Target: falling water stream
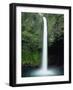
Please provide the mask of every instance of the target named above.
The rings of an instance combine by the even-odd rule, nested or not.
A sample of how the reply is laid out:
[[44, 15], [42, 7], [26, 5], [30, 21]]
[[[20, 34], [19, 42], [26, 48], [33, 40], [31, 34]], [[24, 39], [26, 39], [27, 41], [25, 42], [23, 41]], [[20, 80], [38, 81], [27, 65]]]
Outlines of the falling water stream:
[[42, 59], [42, 68], [41, 66], [42, 70], [46, 70], [47, 72], [47, 22], [46, 17], [43, 17], [43, 24], [44, 22], [43, 27], [43, 46]]

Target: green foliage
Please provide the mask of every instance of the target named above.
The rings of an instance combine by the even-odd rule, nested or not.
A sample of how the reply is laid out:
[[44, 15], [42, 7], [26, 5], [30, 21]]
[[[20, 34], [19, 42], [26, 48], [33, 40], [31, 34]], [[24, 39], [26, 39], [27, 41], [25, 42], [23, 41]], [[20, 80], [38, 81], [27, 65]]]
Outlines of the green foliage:
[[22, 25], [21, 27], [22, 31], [21, 35], [22, 33], [21, 37], [22, 35], [22, 64], [33, 65], [39, 65], [40, 63], [40, 58], [41, 60], [40, 56], [41, 58], [42, 49], [43, 29], [43, 21], [42, 16], [44, 16], [45, 16], [47, 20], [48, 32], [48, 46], [50, 47], [56, 40], [61, 38], [61, 35], [63, 38], [64, 30], [64, 15], [62, 14], [49, 14], [43, 13], [41, 17], [41, 15], [37, 13], [26, 13], [22, 12], [21, 21], [21, 25]]
[[33, 66], [31, 65], [36, 66], [37, 66], [41, 63], [40, 59], [40, 55], [38, 51], [30, 52], [32, 51], [25, 51], [27, 52], [23, 51], [22, 52], [22, 64], [30, 65]]

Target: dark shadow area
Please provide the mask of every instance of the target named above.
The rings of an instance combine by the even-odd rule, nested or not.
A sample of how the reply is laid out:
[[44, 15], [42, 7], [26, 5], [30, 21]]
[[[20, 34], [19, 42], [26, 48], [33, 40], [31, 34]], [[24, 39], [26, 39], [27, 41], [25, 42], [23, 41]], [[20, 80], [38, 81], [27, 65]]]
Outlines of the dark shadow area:
[[53, 66], [60, 67], [64, 67], [64, 40], [63, 39], [59, 39], [58, 41], [57, 39], [55, 43], [54, 41], [54, 44], [50, 47], [48, 47], [48, 66]]

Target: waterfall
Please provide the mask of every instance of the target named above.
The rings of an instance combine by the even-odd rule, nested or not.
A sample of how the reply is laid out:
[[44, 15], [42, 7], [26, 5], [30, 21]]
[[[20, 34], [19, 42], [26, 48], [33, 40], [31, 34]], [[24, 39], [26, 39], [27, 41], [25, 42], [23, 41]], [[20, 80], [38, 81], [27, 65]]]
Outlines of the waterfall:
[[53, 69], [49, 69], [48, 71], [47, 63], [48, 59], [47, 55], [48, 57], [48, 52], [47, 48], [48, 46], [47, 39], [48, 41], [47, 36], [47, 21], [46, 17], [45, 17], [40, 14], [43, 18], [43, 42], [42, 55], [42, 61], [41, 68], [32, 72], [31, 75], [36, 76], [40, 76], [51, 75], [55, 75], [56, 73], [57, 72]]
[[43, 29], [43, 46], [42, 59], [42, 70], [47, 70], [47, 22], [46, 17], [43, 17], [43, 24], [44, 22]]

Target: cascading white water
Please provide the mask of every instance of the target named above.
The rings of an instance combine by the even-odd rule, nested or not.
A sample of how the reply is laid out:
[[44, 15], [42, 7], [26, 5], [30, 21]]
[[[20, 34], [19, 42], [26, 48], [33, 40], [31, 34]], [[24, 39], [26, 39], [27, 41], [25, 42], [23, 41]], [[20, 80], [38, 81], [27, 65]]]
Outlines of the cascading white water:
[[41, 66], [42, 70], [47, 70], [47, 22], [46, 17], [43, 17], [43, 24], [44, 22], [43, 27], [43, 46], [42, 59], [42, 68]]

